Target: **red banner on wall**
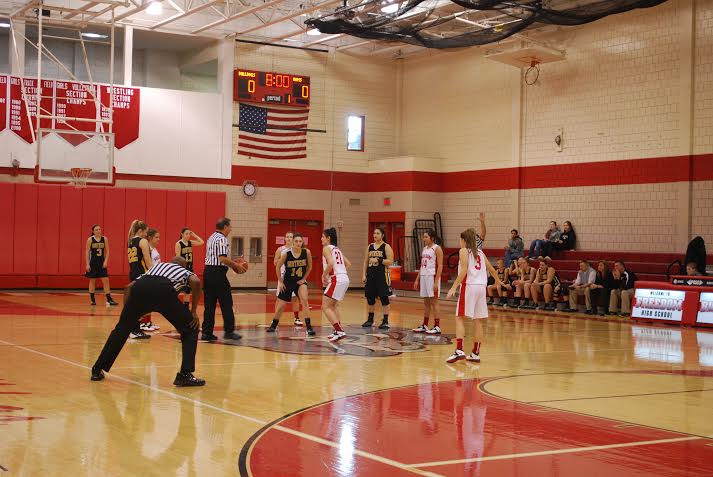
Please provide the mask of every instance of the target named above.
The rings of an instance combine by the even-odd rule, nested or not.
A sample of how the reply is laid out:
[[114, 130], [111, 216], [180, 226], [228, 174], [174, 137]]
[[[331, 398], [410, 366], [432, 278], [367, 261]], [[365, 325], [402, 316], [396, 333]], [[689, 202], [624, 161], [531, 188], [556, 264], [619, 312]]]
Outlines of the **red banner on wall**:
[[[16, 134], [28, 143], [33, 143], [33, 137], [32, 130], [36, 129], [36, 125], [37, 109], [36, 105], [37, 91], [37, 80], [28, 78], [9, 77], [10, 128]], [[54, 81], [50, 80], [42, 80], [41, 98], [40, 101], [42, 112], [41, 114], [48, 115], [53, 115], [53, 109]], [[43, 128], [52, 128], [52, 119], [42, 119], [40, 125]], [[26, 106], [23, 97], [23, 84], [25, 92]]]
[[[97, 123], [93, 121], [81, 121], [70, 119], [58, 119], [61, 118], [75, 118], [96, 120], [97, 116], [97, 110], [96, 105], [92, 91], [96, 94], [96, 88], [90, 84], [56, 81], [56, 114], [58, 118], [54, 128], [59, 129], [94, 132], [97, 130]], [[81, 144], [90, 138], [86, 136], [77, 134], [60, 134], [60, 136], [74, 146]]]
[[7, 104], [9, 95], [8, 90], [8, 77], [5, 75], [0, 75], [0, 132], [4, 131], [7, 126]]
[[[137, 140], [139, 136], [140, 114], [140, 90], [137, 88], [130, 88], [114, 86], [113, 99], [111, 102], [113, 109], [113, 125], [112, 130], [115, 135], [115, 147], [120, 149]], [[109, 120], [110, 87], [106, 85], [101, 85], [102, 120]], [[105, 133], [109, 131], [109, 125], [102, 122], [102, 129]]]

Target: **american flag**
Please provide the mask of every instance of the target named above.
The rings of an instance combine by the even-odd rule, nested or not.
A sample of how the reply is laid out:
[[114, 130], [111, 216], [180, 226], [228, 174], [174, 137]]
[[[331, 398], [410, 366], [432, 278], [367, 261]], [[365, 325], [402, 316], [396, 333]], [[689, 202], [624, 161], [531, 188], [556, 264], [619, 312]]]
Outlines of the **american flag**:
[[278, 107], [261, 107], [240, 103], [239, 108], [239, 127], [238, 154], [251, 157], [266, 159], [277, 159], [281, 160], [306, 158], [306, 150], [307, 138], [305, 130], [297, 131], [293, 129], [307, 129], [309, 109]]

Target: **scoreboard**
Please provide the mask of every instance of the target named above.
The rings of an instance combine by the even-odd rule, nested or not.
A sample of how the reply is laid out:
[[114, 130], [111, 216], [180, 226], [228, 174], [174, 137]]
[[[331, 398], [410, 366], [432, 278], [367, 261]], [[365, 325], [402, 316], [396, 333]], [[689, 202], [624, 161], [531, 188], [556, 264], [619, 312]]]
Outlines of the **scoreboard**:
[[236, 69], [234, 73], [234, 101], [261, 103], [269, 103], [296, 106], [310, 106], [310, 78], [306, 76], [301, 76], [289, 74]]

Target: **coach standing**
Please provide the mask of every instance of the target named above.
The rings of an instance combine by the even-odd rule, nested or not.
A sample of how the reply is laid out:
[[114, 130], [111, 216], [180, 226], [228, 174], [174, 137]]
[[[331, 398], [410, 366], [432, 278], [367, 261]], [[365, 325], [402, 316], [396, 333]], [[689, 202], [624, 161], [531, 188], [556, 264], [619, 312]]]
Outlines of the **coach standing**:
[[218, 339], [213, 333], [215, 322], [215, 316], [216, 302], [219, 301], [224, 323], [224, 339], [237, 340], [242, 337], [234, 332], [235, 324], [231, 287], [227, 277], [228, 268], [236, 269], [239, 265], [229, 258], [230, 246], [227, 236], [232, 232], [230, 219], [223, 217], [216, 222], [216, 230], [207, 240], [204, 276], [204, 318], [202, 326], [201, 341], [214, 341]]

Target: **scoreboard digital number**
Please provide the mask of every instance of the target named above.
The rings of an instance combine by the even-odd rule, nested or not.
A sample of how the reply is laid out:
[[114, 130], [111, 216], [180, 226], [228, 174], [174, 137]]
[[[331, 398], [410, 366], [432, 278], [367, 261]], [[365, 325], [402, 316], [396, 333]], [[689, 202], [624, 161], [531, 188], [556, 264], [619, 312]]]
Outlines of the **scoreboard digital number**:
[[310, 77], [279, 73], [275, 73], [236, 69], [234, 73], [234, 101], [261, 103], [269, 103], [296, 106], [310, 106]]

